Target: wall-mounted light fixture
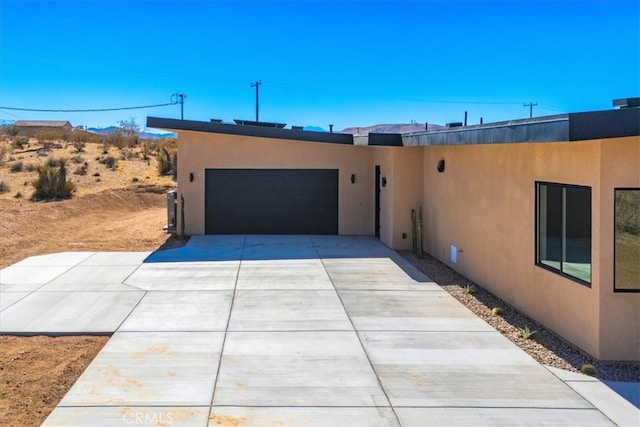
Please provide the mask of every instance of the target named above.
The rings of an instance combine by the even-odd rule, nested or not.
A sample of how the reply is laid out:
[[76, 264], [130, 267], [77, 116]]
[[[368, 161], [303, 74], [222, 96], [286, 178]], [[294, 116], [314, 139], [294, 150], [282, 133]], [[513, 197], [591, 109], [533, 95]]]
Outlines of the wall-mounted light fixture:
[[356, 176], [355, 174], [351, 174], [351, 175], [350, 179], [352, 184], [354, 184], [356, 181]]
[[192, 182], [194, 181], [194, 174], [192, 171], [189, 175], [189, 181]]
[[446, 160], [442, 159], [438, 162], [437, 169], [439, 173], [440, 173], [444, 172], [445, 168], [445, 161]]
[[387, 183], [387, 181], [386, 177], [382, 177], [381, 182], [382, 187], [385, 187]]

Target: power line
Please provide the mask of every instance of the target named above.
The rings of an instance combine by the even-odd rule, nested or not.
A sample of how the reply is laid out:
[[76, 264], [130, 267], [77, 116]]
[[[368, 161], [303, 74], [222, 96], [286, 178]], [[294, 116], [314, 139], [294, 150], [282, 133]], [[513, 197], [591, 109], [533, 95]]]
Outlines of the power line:
[[176, 104], [180, 102], [171, 102], [169, 103], [159, 104], [142, 106], [130, 107], [105, 108], [99, 109], [40, 109], [26, 108], [10, 107], [0, 106], [0, 109], [7, 110], [19, 111], [40, 112], [72, 113], [89, 112], [98, 112], [113, 111], [130, 110], [152, 108], [168, 106]]

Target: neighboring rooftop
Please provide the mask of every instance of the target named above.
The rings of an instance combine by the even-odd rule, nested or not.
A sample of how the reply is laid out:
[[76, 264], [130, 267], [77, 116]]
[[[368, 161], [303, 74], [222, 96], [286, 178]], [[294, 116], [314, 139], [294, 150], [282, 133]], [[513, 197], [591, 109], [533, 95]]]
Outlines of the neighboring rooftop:
[[18, 120], [13, 123], [13, 126], [22, 127], [41, 127], [54, 128], [58, 128], [73, 127], [69, 121], [34, 121]]

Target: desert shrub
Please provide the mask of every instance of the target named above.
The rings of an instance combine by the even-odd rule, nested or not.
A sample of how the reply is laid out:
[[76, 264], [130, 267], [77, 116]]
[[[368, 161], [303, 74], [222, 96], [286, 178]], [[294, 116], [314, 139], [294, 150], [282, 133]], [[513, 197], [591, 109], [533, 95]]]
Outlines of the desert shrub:
[[100, 158], [99, 163], [103, 164], [109, 169], [113, 170], [117, 169], [117, 165], [118, 159], [115, 157], [111, 155], [107, 155]]
[[173, 143], [167, 141], [159, 147], [158, 152], [156, 156], [158, 164], [158, 169], [159, 175], [163, 176], [167, 175], [171, 175], [175, 181], [177, 174], [177, 149], [175, 145], [175, 142]]
[[79, 155], [72, 156], [70, 159], [70, 161], [76, 164], [80, 164], [84, 162], [84, 158], [81, 155], [77, 154]]
[[8, 144], [0, 143], [0, 166], [3, 165], [4, 165], [5, 159], [10, 152], [10, 147]]
[[25, 171], [30, 172], [32, 172], [36, 170], [36, 166], [34, 164], [30, 164], [30, 163], [25, 165]]
[[24, 165], [22, 161], [17, 161], [11, 165], [10, 170], [13, 174], [14, 173], [22, 172], [23, 170]]
[[16, 149], [24, 149], [25, 146], [28, 146], [29, 141], [27, 137], [25, 136], [17, 136], [19, 137], [15, 137], [12, 143], [12, 147]]
[[19, 190], [14, 196], [14, 198], [18, 199], [23, 197], [21, 192]]
[[54, 167], [58, 166], [59, 162], [59, 160], [55, 159], [50, 157], [49, 159], [48, 157], [45, 163], [45, 166]]
[[100, 173], [98, 172], [96, 172], [91, 176], [96, 177], [100, 177]]
[[83, 152], [86, 145], [87, 144], [83, 141], [73, 141], [73, 146], [77, 153]]
[[64, 135], [63, 131], [57, 130], [41, 130], [36, 133], [36, 137], [41, 144], [45, 151], [49, 151], [53, 147], [55, 142], [63, 139]]
[[59, 159], [56, 166], [45, 165], [37, 168], [38, 178], [32, 184], [35, 189], [35, 191], [32, 197], [35, 200], [67, 199], [71, 197], [74, 189], [74, 184], [66, 179], [66, 161], [63, 159]]
[[0, 194], [5, 193], [11, 190], [8, 184], [4, 181], [0, 180]]
[[85, 162], [83, 165], [77, 167], [74, 172], [75, 175], [87, 175], [88, 163]]
[[123, 160], [131, 160], [136, 158], [139, 156], [135, 149], [129, 148], [121, 148], [120, 151], [120, 159]]
[[139, 181], [139, 179], [137, 177], [133, 177], [132, 180], [133, 183], [135, 183]]
[[111, 146], [110, 142], [107, 140], [105, 140], [102, 144], [101, 148], [102, 150], [102, 154], [105, 155], [109, 153]]

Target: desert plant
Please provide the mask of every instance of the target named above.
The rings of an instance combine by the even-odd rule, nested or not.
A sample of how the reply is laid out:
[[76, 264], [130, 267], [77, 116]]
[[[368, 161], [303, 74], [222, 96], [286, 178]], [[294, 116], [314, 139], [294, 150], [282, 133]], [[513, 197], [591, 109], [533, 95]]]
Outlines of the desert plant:
[[88, 163], [85, 162], [83, 165], [77, 167], [74, 172], [75, 175], [86, 175], [87, 173]]
[[177, 174], [177, 149], [169, 143], [164, 143], [166, 144], [161, 145], [159, 149], [156, 157], [158, 162], [158, 169], [159, 175], [163, 176], [167, 175], [171, 175], [175, 181]]
[[8, 184], [4, 181], [0, 180], [0, 194], [5, 193], [11, 190]]
[[73, 141], [73, 146], [78, 153], [83, 152], [86, 145], [86, 143], [85, 142], [80, 140], [81, 141]]
[[79, 164], [84, 162], [84, 158], [81, 155], [78, 154], [78, 155], [73, 156], [69, 159], [74, 163]]
[[32, 172], [36, 170], [36, 166], [33, 164], [30, 163], [25, 165], [25, 171], [30, 172]]
[[7, 144], [1, 143], [0, 146], [0, 166], [3, 165], [4, 165], [5, 159], [5, 158], [10, 152], [10, 146]]
[[11, 165], [10, 170], [13, 174], [14, 173], [22, 172], [23, 170], [24, 165], [22, 161], [17, 161]]
[[114, 170], [117, 169], [117, 165], [118, 159], [112, 155], [108, 155], [103, 157], [99, 160], [100, 163], [105, 165], [108, 169]]
[[21, 192], [19, 190], [14, 196], [14, 198], [19, 199], [17, 198], [21, 198], [23, 197]]
[[12, 146], [17, 149], [24, 149], [24, 147], [28, 145], [28, 138], [25, 136], [17, 136], [19, 137], [15, 137], [12, 143]]
[[595, 376], [597, 373], [597, 371], [594, 365], [585, 363], [584, 365], [583, 363], [580, 369], [580, 370], [583, 374], [591, 376]]
[[476, 288], [475, 285], [468, 283], [464, 286], [463, 291], [466, 294], [473, 294], [476, 292]]
[[38, 177], [32, 184], [35, 189], [32, 199], [36, 200], [67, 199], [71, 197], [74, 189], [74, 184], [66, 179], [66, 161], [63, 159], [59, 159], [56, 167], [48, 165], [37, 167]]
[[493, 307], [492, 310], [492, 315], [497, 316], [499, 316], [503, 314], [503, 309], [500, 307]]
[[528, 325], [523, 328], [519, 328], [518, 333], [519, 336], [524, 339], [527, 340], [531, 339], [537, 332], [538, 331], [532, 330], [530, 329]]
[[59, 160], [55, 159], [50, 157], [49, 159], [48, 157], [45, 163], [45, 166], [51, 167], [55, 167], [59, 165]]
[[63, 139], [63, 132], [58, 130], [41, 130], [36, 133], [36, 137], [42, 146], [45, 151], [49, 151], [54, 145], [55, 141]]

